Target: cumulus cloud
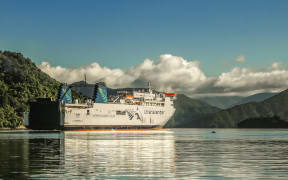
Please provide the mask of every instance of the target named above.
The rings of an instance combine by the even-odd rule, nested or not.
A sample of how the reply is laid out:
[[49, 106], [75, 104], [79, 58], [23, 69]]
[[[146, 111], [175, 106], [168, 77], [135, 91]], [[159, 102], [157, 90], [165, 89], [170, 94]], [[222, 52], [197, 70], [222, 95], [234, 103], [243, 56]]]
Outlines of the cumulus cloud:
[[243, 63], [246, 62], [246, 57], [244, 56], [237, 56], [235, 59], [235, 61]]
[[274, 63], [264, 71], [258, 71], [246, 68], [241, 68], [237, 67], [233, 68], [228, 72], [223, 72], [217, 77], [207, 77], [200, 68], [200, 61], [188, 61], [181, 57], [165, 54], [166, 55], [161, 55], [157, 61], [146, 59], [139, 65], [130, 67], [127, 71], [120, 69], [112, 69], [100, 66], [98, 63], [93, 63], [89, 65], [77, 68], [67, 68], [59, 66], [52, 66], [47, 62], [42, 62], [38, 67], [44, 72], [56, 79], [62, 82], [71, 83], [83, 80], [84, 74], [87, 76], [88, 82], [93, 83], [103, 81], [107, 84], [108, 87], [116, 88], [131, 87], [145, 87], [147, 82], [151, 82], [154, 88], [155, 89], [161, 91], [171, 91], [180, 93], [184, 93], [190, 96], [194, 96], [243, 95], [250, 95], [256, 93], [278, 91], [288, 88], [288, 69], [281, 69], [279, 63]]
[[216, 83], [215, 81], [214, 87], [219, 87], [223, 89], [223, 92], [237, 92], [238, 94], [245, 93], [242, 95], [244, 95], [250, 92], [256, 91], [260, 92], [269, 91], [279, 91], [288, 87], [288, 71], [284, 70], [276, 69], [264, 72], [260, 72], [251, 70], [246, 68], [233, 68], [230, 72], [224, 73], [223, 73], [218, 77]]
[[281, 69], [281, 64], [283, 64], [279, 62], [276, 62], [272, 63], [271, 67], [268, 69], [273, 70], [277, 70]]
[[170, 55], [166, 54], [161, 56], [157, 62], [147, 59], [141, 64], [135, 67], [131, 67], [128, 71], [124, 71], [120, 69], [110, 69], [106, 67], [102, 67], [97, 63], [93, 63], [89, 65], [84, 67], [74, 68], [66, 68], [58, 66], [54, 67], [47, 62], [42, 62], [39, 66], [40, 69], [52, 77], [62, 82], [71, 83], [83, 80], [84, 75], [85, 73], [89, 82], [92, 83], [103, 81], [110, 87], [114, 88], [129, 87], [141, 87], [146, 86], [147, 82], [151, 82], [154, 87], [159, 90], [168, 91], [176, 90], [177, 91], [186, 90], [193, 91], [203, 83], [206, 81], [206, 77], [199, 67], [200, 63], [197, 61], [188, 61], [180, 57]]

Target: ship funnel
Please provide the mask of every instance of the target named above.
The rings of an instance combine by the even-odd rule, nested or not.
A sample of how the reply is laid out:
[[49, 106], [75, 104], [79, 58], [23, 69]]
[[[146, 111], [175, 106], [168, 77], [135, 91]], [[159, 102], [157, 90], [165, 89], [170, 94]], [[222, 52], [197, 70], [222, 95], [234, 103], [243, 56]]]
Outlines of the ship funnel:
[[97, 103], [107, 103], [108, 99], [107, 101], [107, 90], [106, 86], [104, 82], [98, 82], [100, 83], [96, 83], [94, 89], [94, 102]]
[[66, 85], [62, 85], [60, 89], [59, 97], [59, 101], [62, 101], [66, 103], [72, 103], [72, 93], [70, 87]]

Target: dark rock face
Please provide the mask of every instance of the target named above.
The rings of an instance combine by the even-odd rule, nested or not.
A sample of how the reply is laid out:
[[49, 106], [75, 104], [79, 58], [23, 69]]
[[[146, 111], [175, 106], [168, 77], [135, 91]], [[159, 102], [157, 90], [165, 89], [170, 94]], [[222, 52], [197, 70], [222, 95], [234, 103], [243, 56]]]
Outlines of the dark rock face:
[[272, 116], [274, 117], [265, 117], [253, 118], [247, 119], [238, 123], [238, 127], [241, 128], [288, 128], [288, 122], [280, 119], [280, 117], [276, 116]]

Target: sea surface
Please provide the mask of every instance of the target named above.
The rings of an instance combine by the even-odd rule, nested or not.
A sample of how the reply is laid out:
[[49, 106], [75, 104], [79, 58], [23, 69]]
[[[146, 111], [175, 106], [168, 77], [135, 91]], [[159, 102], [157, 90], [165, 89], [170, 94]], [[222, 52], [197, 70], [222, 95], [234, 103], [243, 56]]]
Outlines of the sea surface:
[[284, 129], [164, 129], [166, 130], [143, 131], [97, 131], [79, 132], [67, 131], [63, 132], [33, 131], [0, 131], [0, 179], [116, 179], [187, 179], [240, 180], [257, 179], [261, 180], [276, 179], [288, 180], [288, 130]]

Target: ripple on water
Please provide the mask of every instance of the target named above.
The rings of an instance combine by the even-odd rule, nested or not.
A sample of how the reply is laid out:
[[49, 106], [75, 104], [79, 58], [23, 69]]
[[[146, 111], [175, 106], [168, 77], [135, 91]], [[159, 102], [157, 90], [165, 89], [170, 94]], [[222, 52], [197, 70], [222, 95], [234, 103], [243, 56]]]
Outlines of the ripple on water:
[[211, 133], [213, 129], [168, 129], [159, 131], [111, 132], [54, 132], [14, 131], [0, 132], [0, 178], [9, 179], [62, 179], [176, 179], [251, 179], [288, 179], [288, 131], [282, 129], [278, 130], [244, 129], [215, 129], [216, 133]]

